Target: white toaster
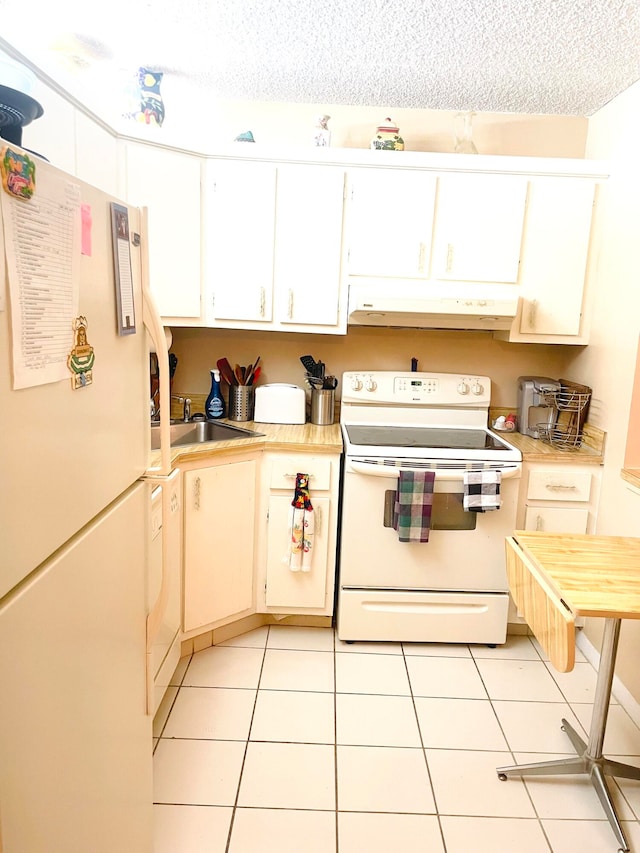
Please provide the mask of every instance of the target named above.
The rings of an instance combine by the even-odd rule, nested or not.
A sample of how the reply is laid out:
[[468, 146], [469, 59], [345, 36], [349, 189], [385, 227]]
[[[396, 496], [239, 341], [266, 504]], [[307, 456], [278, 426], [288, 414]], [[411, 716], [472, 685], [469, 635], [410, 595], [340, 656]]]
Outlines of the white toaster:
[[275, 383], [255, 387], [255, 404], [254, 421], [265, 423], [304, 424], [306, 420], [306, 396], [303, 388], [293, 385], [282, 383]]

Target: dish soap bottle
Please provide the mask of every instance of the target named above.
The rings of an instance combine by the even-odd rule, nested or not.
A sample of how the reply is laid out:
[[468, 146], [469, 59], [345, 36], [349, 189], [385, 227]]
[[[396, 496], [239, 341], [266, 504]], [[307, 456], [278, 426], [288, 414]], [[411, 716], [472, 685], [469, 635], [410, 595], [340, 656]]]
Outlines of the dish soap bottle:
[[205, 411], [208, 419], [218, 419], [224, 417], [225, 412], [224, 401], [221, 393], [220, 384], [220, 374], [218, 370], [210, 370], [211, 378], [211, 388], [205, 404]]

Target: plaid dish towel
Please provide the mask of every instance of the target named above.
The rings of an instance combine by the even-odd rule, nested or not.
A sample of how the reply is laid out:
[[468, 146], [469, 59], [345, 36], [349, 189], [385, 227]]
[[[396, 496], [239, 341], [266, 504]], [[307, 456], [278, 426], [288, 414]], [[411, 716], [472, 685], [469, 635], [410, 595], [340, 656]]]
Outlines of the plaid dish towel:
[[463, 507], [465, 511], [476, 512], [482, 512], [497, 510], [501, 507], [500, 489], [502, 472], [488, 469], [475, 471], [469, 470], [464, 472], [464, 486]]
[[394, 508], [394, 520], [393, 527], [398, 533], [400, 542], [428, 542], [430, 529], [435, 471], [410, 472], [400, 470]]

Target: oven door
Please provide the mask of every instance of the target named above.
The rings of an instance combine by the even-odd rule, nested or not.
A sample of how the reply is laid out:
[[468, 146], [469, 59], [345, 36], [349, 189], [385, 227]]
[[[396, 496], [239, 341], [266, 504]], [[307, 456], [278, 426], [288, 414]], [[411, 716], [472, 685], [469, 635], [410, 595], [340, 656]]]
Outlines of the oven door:
[[[399, 469], [391, 461], [359, 460], [347, 458], [345, 463], [341, 525], [340, 585], [393, 590], [415, 589], [506, 592], [508, 588], [505, 565], [505, 539], [515, 528], [518, 489], [521, 467], [520, 463], [505, 463], [499, 466], [502, 473], [501, 494], [502, 504], [500, 509], [482, 513], [464, 512], [462, 507], [464, 463], [437, 462], [430, 535], [427, 543], [401, 543], [392, 525], [393, 498], [397, 487]], [[403, 470], [423, 470], [430, 464], [420, 460], [403, 460]]]

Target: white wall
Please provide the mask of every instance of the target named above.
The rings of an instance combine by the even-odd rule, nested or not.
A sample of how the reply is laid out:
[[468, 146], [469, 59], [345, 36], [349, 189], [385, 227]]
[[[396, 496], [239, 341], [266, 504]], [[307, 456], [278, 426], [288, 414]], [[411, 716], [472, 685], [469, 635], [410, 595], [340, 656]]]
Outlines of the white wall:
[[[638, 143], [640, 130], [640, 81], [617, 97], [590, 119], [586, 153], [587, 158], [610, 160], [611, 174], [606, 189], [600, 227], [601, 249], [590, 346], [572, 356], [571, 374], [583, 376], [593, 390], [593, 403], [588, 420], [607, 432], [605, 460], [597, 532], [603, 535], [640, 536], [640, 497], [628, 488], [619, 473], [623, 466], [640, 328], [640, 174]], [[640, 646], [640, 621], [624, 621], [616, 673], [640, 702], [640, 669], [636, 663]], [[600, 621], [588, 620], [585, 631], [590, 640], [598, 645], [601, 631]]]

